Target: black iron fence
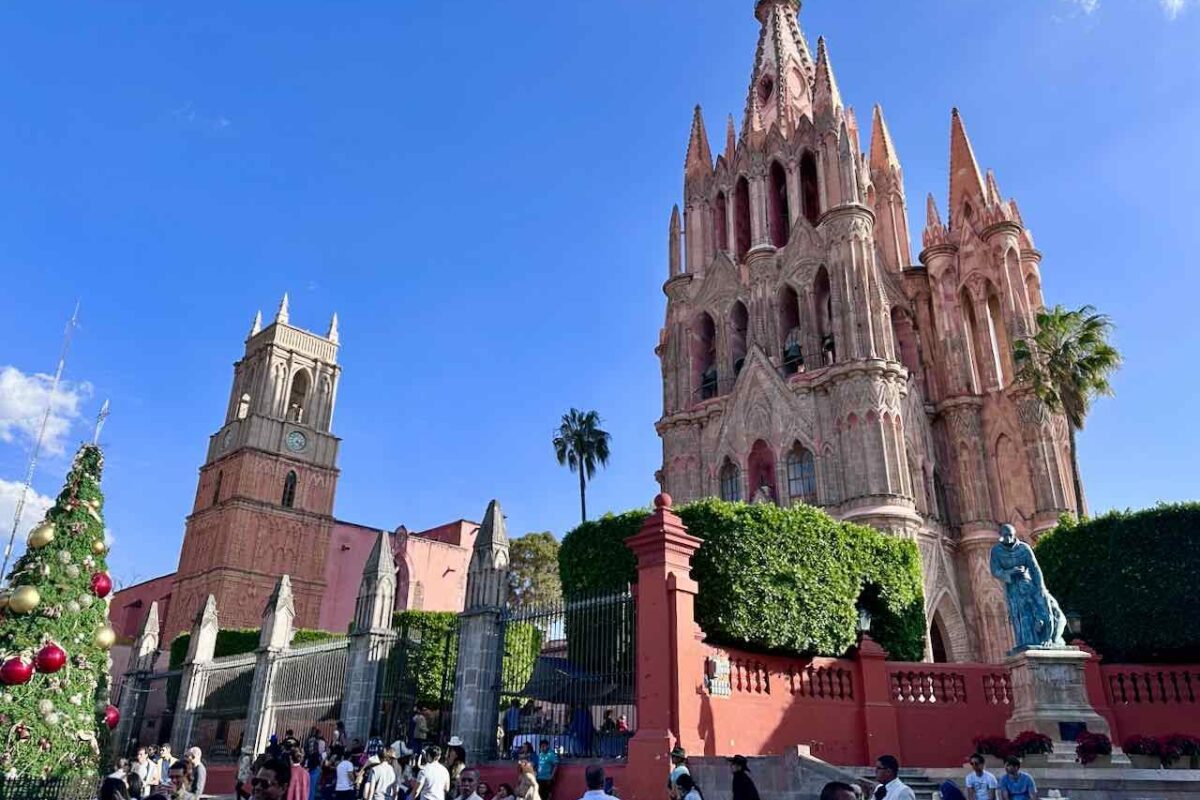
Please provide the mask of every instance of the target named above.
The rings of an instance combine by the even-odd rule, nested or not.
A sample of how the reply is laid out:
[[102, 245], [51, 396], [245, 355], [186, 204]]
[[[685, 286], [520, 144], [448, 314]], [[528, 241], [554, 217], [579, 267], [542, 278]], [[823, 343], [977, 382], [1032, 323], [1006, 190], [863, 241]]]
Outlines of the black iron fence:
[[599, 758], [623, 758], [636, 723], [634, 683], [635, 667], [635, 611], [632, 593], [628, 591], [572, 600], [544, 608], [505, 614], [500, 623], [504, 656], [500, 687], [501, 707], [498, 716], [498, 749], [502, 758], [516, 758], [525, 747], [536, 752], [544, 740], [560, 757]]
[[[420, 742], [443, 745], [448, 741], [458, 654], [459, 622], [456, 613], [407, 615], [403, 612], [397, 615], [396, 640], [386, 661], [381, 666], [374, 727], [387, 743], [399, 739], [414, 743]], [[423, 726], [424, 736], [419, 735]], [[424, 722], [416, 722], [419, 716]]]

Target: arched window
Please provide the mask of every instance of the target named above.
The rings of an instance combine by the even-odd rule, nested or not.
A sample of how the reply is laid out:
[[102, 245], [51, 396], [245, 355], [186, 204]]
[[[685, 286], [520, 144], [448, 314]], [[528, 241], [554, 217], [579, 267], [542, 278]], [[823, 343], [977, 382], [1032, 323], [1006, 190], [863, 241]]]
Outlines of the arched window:
[[237, 419], [245, 419], [248, 415], [251, 404], [251, 395], [247, 393], [242, 395], [239, 401], [237, 413]]
[[722, 251], [729, 251], [728, 222], [728, 203], [726, 195], [723, 191], [718, 193], [714, 207], [714, 228], [717, 248]]
[[797, 444], [789, 453], [787, 459], [787, 472], [789, 497], [793, 503], [802, 502], [811, 505], [817, 505], [817, 492], [815, 470], [815, 460], [811, 451], [801, 445]]
[[212, 505], [215, 505], [219, 502], [223, 478], [223, 471], [219, 471], [215, 481], [212, 499]]
[[776, 478], [775, 457], [771, 447], [764, 441], [760, 439], [755, 442], [748, 457], [747, 464], [749, 481], [748, 494], [753, 502], [758, 502], [764, 492], [771, 502], [778, 504], [778, 491]]
[[960, 294], [960, 305], [962, 310], [964, 337], [967, 341], [966, 351], [968, 356], [971, 386], [973, 392], [978, 393], [982, 392], [982, 384], [980, 372], [981, 366], [984, 362], [981, 356], [979, 335], [977, 322], [971, 297], [965, 288]]
[[899, 361], [905, 365], [911, 374], [915, 376], [920, 374], [916, 340], [916, 334], [910, 315], [898, 306], [892, 309], [891, 318], [895, 342], [896, 356]]
[[293, 508], [294, 506], [297, 482], [297, 476], [295, 471], [289, 471], [285, 479], [281, 503], [284, 508]]
[[299, 370], [293, 378], [287, 409], [287, 418], [295, 422], [304, 422], [304, 412], [310, 388], [310, 380], [306, 370]]
[[819, 186], [816, 159], [812, 153], [806, 151], [803, 155], [800, 162], [800, 176], [802, 207], [803, 213], [809, 223], [816, 226], [821, 215]]
[[737, 181], [735, 193], [735, 230], [736, 246], [735, 255], [737, 261], [743, 261], [750, 248], [752, 236], [750, 195], [749, 182], [744, 176]]
[[733, 373], [735, 377], [739, 374], [744, 364], [747, 351], [748, 311], [746, 307], [741, 301], [736, 301], [730, 312], [730, 346], [732, 361]]
[[1006, 364], [1007, 338], [998, 297], [993, 290], [988, 296], [987, 308], [988, 312], [988, 333], [993, 356], [995, 373], [998, 385], [1002, 387], [1009, 382], [1009, 377], [1006, 373], [1005, 364]]
[[779, 293], [779, 314], [782, 358], [785, 375], [791, 375], [804, 370], [802, 335], [800, 327], [800, 310], [798, 294], [791, 286], [785, 286]]
[[696, 318], [693, 324], [691, 348], [692, 347], [693, 384], [697, 389], [698, 395], [696, 399], [703, 400], [715, 397], [718, 392], [718, 375], [716, 363], [716, 327], [712, 318], [707, 312], [701, 312]]
[[930, 626], [930, 644], [933, 662], [936, 663], [949, 663], [948, 651], [945, 642], [945, 638], [941, 621], [940, 614], [935, 614]]
[[727, 458], [719, 473], [720, 485], [720, 496], [723, 500], [734, 502], [741, 500], [741, 477], [740, 470], [734, 462]]
[[789, 239], [790, 212], [788, 194], [787, 176], [784, 167], [776, 160], [772, 165], [770, 171], [770, 214], [769, 221], [772, 244], [779, 248], [785, 247]]
[[821, 348], [823, 361], [827, 366], [836, 363], [836, 344], [833, 332], [832, 298], [830, 280], [826, 268], [822, 265], [817, 274], [814, 284], [814, 294], [817, 317], [817, 330]]

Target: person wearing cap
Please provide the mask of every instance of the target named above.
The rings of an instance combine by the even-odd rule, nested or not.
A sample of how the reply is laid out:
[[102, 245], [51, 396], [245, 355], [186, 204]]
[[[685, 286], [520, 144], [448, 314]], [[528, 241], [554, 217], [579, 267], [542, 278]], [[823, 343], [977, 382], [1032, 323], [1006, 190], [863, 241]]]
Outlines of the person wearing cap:
[[744, 755], [736, 755], [728, 760], [731, 766], [732, 774], [732, 794], [733, 800], [760, 800], [757, 788], [749, 774], [748, 762]]
[[687, 754], [685, 749], [681, 746], [677, 746], [670, 752], [670, 757], [672, 768], [669, 775], [668, 784], [668, 789], [671, 797], [679, 797], [677, 785], [678, 778], [682, 775], [690, 775], [690, 771], [687, 764]]

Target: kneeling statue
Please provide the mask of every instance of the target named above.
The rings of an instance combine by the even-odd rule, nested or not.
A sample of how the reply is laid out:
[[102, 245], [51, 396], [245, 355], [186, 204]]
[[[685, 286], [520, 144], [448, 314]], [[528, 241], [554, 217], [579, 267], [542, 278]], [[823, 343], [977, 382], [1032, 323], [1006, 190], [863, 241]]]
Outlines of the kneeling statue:
[[1056, 601], [1045, 586], [1042, 572], [1031, 547], [1017, 538], [1013, 525], [1006, 524], [1000, 527], [999, 542], [991, 549], [990, 568], [992, 575], [1004, 584], [1007, 605], [1015, 641], [1014, 652], [1029, 648], [1044, 648], [1065, 647], [1063, 636], [1066, 625], [1065, 617]]

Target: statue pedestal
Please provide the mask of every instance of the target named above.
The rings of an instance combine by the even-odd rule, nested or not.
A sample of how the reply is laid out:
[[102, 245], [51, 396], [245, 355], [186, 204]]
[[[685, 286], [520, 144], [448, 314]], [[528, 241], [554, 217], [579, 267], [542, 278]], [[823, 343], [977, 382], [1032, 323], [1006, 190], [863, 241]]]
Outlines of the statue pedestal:
[[[1050, 737], [1055, 743], [1055, 753], [1049, 757], [1053, 761], [1074, 762], [1074, 739], [1084, 728], [1091, 733], [1101, 733], [1112, 737], [1109, 723], [1092, 707], [1087, 694], [1084, 671], [1090, 655], [1075, 647], [1044, 648], [1030, 648], [1010, 656], [1006, 662], [1012, 676], [1013, 711], [1006, 725], [1006, 735], [1012, 738], [1025, 731], [1036, 731]], [[1121, 757], [1119, 749], [1114, 745], [1114, 759]]]

